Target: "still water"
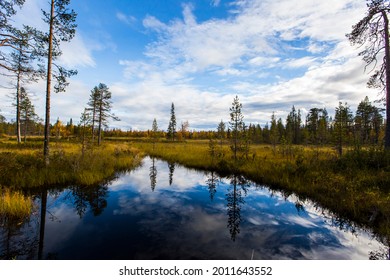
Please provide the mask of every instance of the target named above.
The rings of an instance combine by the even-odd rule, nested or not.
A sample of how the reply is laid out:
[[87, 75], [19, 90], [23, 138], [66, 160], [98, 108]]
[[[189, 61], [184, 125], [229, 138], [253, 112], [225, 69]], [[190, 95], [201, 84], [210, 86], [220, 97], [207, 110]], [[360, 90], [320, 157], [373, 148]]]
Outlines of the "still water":
[[45, 191], [35, 195], [35, 211], [25, 223], [3, 225], [0, 229], [0, 259], [8, 258], [25, 259], [158, 259], [354, 259], [387, 258], [388, 248], [374, 239], [370, 233], [343, 221], [309, 201], [300, 201], [294, 194], [287, 197], [280, 193], [258, 185], [237, 176], [222, 179], [215, 174], [196, 171], [155, 159], [145, 158], [142, 165], [138, 168], [92, 188], [73, 186]]

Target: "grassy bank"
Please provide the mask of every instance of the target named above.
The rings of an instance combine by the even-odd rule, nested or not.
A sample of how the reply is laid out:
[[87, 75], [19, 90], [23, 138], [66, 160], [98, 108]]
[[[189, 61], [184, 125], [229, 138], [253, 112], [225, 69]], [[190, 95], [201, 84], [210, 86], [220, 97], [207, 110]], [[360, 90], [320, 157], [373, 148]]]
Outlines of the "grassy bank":
[[101, 146], [90, 149], [82, 153], [80, 145], [76, 143], [62, 142], [52, 144], [50, 159], [50, 165], [46, 167], [42, 153], [42, 148], [41, 143], [16, 144], [10, 141], [4, 141], [0, 143], [0, 186], [22, 189], [53, 185], [64, 184], [92, 185], [112, 176], [119, 171], [129, 170], [140, 164], [141, 156], [139, 151], [133, 148], [129, 144], [107, 143]]
[[23, 194], [17, 191], [13, 192], [7, 189], [0, 189], [0, 226], [5, 218], [12, 220], [22, 220], [29, 217], [32, 211], [33, 205], [32, 199], [23, 195]]
[[239, 173], [260, 184], [264, 184], [287, 193], [294, 192], [303, 199], [308, 198], [336, 213], [343, 218], [351, 220], [358, 224], [370, 227], [380, 236], [390, 241], [390, 154], [385, 152], [372, 150], [350, 151], [340, 159], [331, 148], [305, 148], [301, 146], [289, 147], [280, 146], [275, 148], [263, 145], [252, 146], [249, 156], [242, 159], [238, 162], [234, 162], [228, 145], [219, 146], [215, 148], [214, 156], [211, 156], [208, 141], [197, 142], [167, 143], [156, 143], [154, 148], [152, 143], [137, 143], [137, 147], [144, 150], [147, 154], [190, 167], [206, 170], [213, 170], [222, 174]]

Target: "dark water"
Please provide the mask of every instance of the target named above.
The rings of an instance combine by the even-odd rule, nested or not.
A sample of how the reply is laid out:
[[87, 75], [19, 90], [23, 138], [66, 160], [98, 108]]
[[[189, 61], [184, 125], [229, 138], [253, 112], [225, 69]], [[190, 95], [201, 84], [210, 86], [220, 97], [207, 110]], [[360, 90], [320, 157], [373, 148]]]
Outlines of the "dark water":
[[233, 259], [362, 259], [387, 257], [388, 248], [373, 238], [370, 233], [346, 223], [310, 202], [301, 202], [294, 196], [284, 197], [280, 192], [273, 192], [263, 186], [257, 186], [241, 177], [219, 178], [216, 174], [199, 172], [161, 161], [146, 158], [140, 168], [93, 188], [85, 188], [70, 186], [62, 190], [43, 191], [35, 195], [35, 211], [26, 223], [4, 223], [0, 229], [0, 258], [33, 259]]

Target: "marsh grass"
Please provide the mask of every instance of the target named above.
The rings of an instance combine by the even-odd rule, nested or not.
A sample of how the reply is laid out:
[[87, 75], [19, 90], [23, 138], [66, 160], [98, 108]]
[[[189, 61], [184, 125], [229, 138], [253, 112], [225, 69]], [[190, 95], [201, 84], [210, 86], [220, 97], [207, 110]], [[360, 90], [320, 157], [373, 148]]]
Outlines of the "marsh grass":
[[50, 165], [46, 167], [40, 148], [24, 148], [20, 149], [20, 145], [9, 143], [0, 143], [0, 185], [4, 186], [24, 189], [44, 186], [64, 184], [93, 185], [109, 177], [112, 177], [116, 172], [130, 170], [139, 164], [141, 160], [140, 152], [128, 144], [112, 143], [107, 143], [100, 147], [96, 147], [83, 153], [79, 144], [66, 142], [53, 143], [50, 158]]
[[32, 211], [33, 205], [32, 199], [24, 195], [18, 191], [12, 191], [8, 189], [0, 189], [0, 220], [6, 220], [4, 219], [15, 220], [22, 220], [29, 217]]
[[139, 148], [151, 156], [182, 164], [189, 167], [205, 170], [212, 170], [224, 175], [234, 173], [239, 173], [259, 184], [263, 184], [287, 193], [295, 193], [303, 200], [307, 198], [315, 201], [319, 205], [328, 209], [341, 217], [371, 228], [381, 236], [390, 240], [390, 153], [382, 150], [369, 149], [356, 151], [352, 149], [339, 158], [332, 147], [314, 147], [292, 146], [288, 148], [280, 146], [275, 148], [264, 145], [252, 145], [251, 151], [247, 157], [234, 161], [228, 145], [218, 146], [219, 151], [210, 155], [208, 142], [189, 141], [187, 142], [156, 143], [154, 147], [148, 143], [135, 143]]

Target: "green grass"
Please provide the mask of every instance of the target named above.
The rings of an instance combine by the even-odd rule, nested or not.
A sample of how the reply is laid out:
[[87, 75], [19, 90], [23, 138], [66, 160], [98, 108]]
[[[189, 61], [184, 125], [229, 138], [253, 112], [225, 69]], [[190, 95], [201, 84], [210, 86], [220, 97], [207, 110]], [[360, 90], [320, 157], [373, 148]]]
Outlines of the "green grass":
[[351, 220], [360, 225], [370, 227], [380, 237], [390, 240], [390, 153], [372, 149], [356, 151], [350, 150], [340, 159], [333, 149], [329, 147], [316, 148], [312, 147], [294, 146], [287, 147], [277, 146], [275, 150], [271, 146], [263, 145], [253, 145], [248, 156], [234, 161], [229, 146], [224, 144], [221, 148], [218, 144], [216, 154], [213, 158], [210, 155], [208, 142], [188, 141], [189, 142], [156, 143], [154, 149], [151, 143], [134, 143], [137, 147], [151, 156], [182, 164], [188, 167], [206, 170], [213, 170], [221, 174], [239, 173], [259, 184], [264, 184], [288, 194], [295, 193], [302, 199], [312, 199], [321, 206], [326, 208], [345, 219]]

